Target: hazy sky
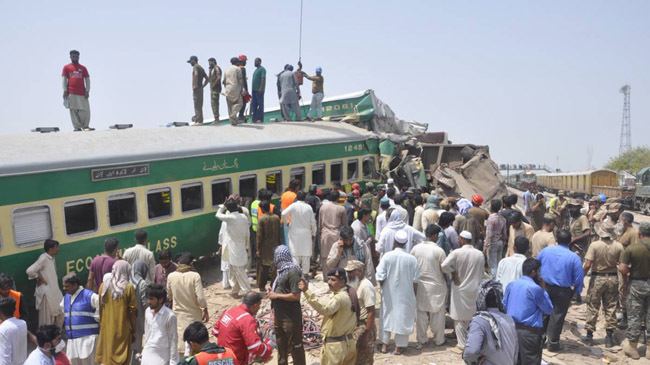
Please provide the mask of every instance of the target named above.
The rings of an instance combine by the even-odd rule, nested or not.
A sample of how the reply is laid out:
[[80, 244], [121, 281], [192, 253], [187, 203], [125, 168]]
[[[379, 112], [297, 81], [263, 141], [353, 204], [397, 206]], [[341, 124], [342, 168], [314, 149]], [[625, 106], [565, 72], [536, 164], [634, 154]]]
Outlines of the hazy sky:
[[[567, 170], [586, 168], [589, 145], [593, 151], [593, 165], [599, 167], [618, 152], [623, 96], [617, 90], [628, 82], [631, 86], [632, 144], [650, 145], [650, 21], [650, 1], [575, 1], [305, 1], [302, 56], [306, 71], [312, 72], [317, 65], [323, 67], [326, 97], [372, 88], [402, 118], [428, 123], [430, 131], [447, 131], [452, 142], [490, 145], [493, 159], [499, 163], [544, 163]], [[67, 110], [62, 106], [61, 69], [69, 61], [68, 50], [77, 48], [91, 75], [91, 126], [102, 129], [114, 123], [133, 123], [138, 127], [155, 127], [170, 121], [188, 121], [193, 113], [189, 65], [184, 61], [196, 54], [207, 71], [207, 59], [214, 56], [220, 65], [227, 65], [230, 57], [243, 53], [251, 59], [261, 57], [270, 77], [298, 59], [299, 0], [285, 1], [111, 1], [107, 2], [5, 1], [0, 6], [0, 85], [0, 109], [1, 133], [25, 133], [37, 126], [58, 126], [67, 131], [72, 129]], [[266, 92], [266, 107], [277, 106], [277, 95], [272, 88]], [[204, 115], [211, 115], [206, 89]], [[222, 97], [221, 115], [225, 115], [225, 101]], [[310, 96], [308, 81], [303, 94]]]

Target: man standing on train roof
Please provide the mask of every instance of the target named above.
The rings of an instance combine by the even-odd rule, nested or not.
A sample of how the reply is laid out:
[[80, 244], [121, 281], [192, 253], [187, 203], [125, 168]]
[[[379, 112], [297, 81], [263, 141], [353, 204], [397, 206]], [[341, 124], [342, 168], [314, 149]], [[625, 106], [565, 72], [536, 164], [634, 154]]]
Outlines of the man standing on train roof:
[[187, 62], [192, 66], [192, 78], [193, 98], [195, 113], [191, 120], [196, 124], [203, 124], [203, 114], [202, 110], [203, 106], [203, 88], [208, 84], [208, 78], [205, 71], [202, 66], [199, 65], [197, 56], [191, 56]]
[[58, 253], [59, 249], [59, 242], [48, 238], [44, 243], [44, 252], [39, 257], [36, 262], [27, 268], [26, 273], [30, 280], [36, 279], [35, 302], [38, 312], [38, 320], [39, 326], [46, 325], [55, 324], [59, 326], [63, 325], [63, 312], [60, 307], [60, 303], [63, 297], [61, 291], [58, 286], [58, 280], [55, 257]]
[[239, 61], [237, 57], [233, 57], [230, 61], [232, 65], [226, 70], [223, 83], [225, 88], [225, 93], [228, 109], [229, 118], [231, 125], [236, 126], [237, 124], [237, 116], [243, 104], [243, 99], [242, 95], [243, 89], [243, 81], [242, 72], [238, 65]]
[[151, 283], [154, 281], [155, 261], [153, 253], [147, 248], [148, 236], [147, 232], [144, 230], [139, 230], [135, 232], [136, 245], [125, 250], [123, 257], [132, 267], [137, 260], [142, 260], [147, 266], [147, 275], [146, 279], [147, 283]]
[[83, 131], [94, 130], [89, 127], [90, 115], [89, 100], [90, 83], [89, 74], [87, 68], [79, 63], [80, 52], [76, 50], [69, 51], [71, 63], [64, 66], [62, 73], [64, 106], [69, 109], [74, 131]]
[[[322, 101], [324, 97], [324, 91], [323, 87], [324, 79], [322, 75], [322, 68], [318, 66], [315, 70], [315, 76], [310, 76], [304, 72], [301, 73], [309, 80], [312, 81], [312, 99], [310, 108], [308, 114], [308, 119], [317, 121], [322, 121]], [[313, 119], [311, 115], [317, 114], [317, 118]]]
[[296, 116], [297, 121], [303, 120], [302, 119], [299, 103], [300, 95], [299, 87], [293, 72], [293, 66], [287, 64], [282, 72], [278, 76], [277, 85], [279, 101], [281, 106], [282, 116], [285, 121], [292, 121], [290, 111], [294, 112]]
[[255, 65], [256, 69], [253, 74], [252, 87], [251, 113], [253, 116], [253, 123], [262, 123], [264, 119], [264, 97], [266, 81], [266, 69], [262, 65], [262, 61], [259, 57], [255, 59]]
[[211, 105], [213, 112], [214, 118], [214, 122], [216, 125], [219, 121], [219, 99], [222, 87], [221, 83], [222, 75], [222, 69], [218, 66], [215, 58], [209, 58], [209, 74], [208, 79], [210, 86], [210, 95]]
[[246, 68], [245, 68], [247, 61], [247, 56], [242, 54], [238, 56], [239, 63], [239, 67], [242, 73], [243, 94], [242, 102], [242, 106], [239, 112], [239, 120], [243, 123], [245, 123], [247, 119], [244, 114], [245, 113], [246, 105], [250, 99], [250, 95], [248, 91], [247, 81]]

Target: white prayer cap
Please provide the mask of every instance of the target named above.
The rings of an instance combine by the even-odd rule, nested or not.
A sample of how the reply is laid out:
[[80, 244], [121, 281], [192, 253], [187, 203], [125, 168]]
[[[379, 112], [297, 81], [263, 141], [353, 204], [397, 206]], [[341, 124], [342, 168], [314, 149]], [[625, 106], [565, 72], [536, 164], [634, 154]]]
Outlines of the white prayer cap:
[[465, 230], [461, 232], [459, 236], [462, 237], [467, 240], [472, 240], [472, 234], [468, 231]]
[[387, 180], [387, 184], [394, 184], [394, 179], [390, 178]]
[[394, 236], [395, 241], [396, 241], [403, 244], [407, 242], [408, 240], [408, 235], [405, 230], [400, 230], [396, 232]]

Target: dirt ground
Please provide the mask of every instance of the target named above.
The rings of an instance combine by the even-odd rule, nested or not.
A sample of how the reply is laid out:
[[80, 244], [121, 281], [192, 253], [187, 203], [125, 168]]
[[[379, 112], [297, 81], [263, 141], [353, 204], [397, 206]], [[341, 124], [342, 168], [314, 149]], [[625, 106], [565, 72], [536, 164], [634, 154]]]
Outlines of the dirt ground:
[[[579, 339], [584, 333], [584, 325], [586, 309], [586, 304], [577, 304], [573, 303], [568, 313], [561, 338], [561, 342], [565, 347], [564, 351], [557, 354], [545, 351], [543, 357], [547, 363], [559, 365], [568, 364], [576, 365], [589, 364], [605, 364], [605, 358], [613, 364], [650, 364], [650, 360], [642, 359], [637, 361], [631, 360], [624, 355], [620, 346], [605, 350], [604, 343], [605, 332], [602, 312], [599, 317], [598, 328], [594, 335], [596, 344], [592, 347], [588, 347], [582, 344]], [[375, 352], [375, 363], [396, 365], [405, 364], [422, 364], [426, 365], [437, 364], [463, 364], [460, 352], [455, 346], [457, 340], [449, 338], [443, 346], [434, 346], [430, 344], [418, 351], [415, 347], [416, 341], [414, 332], [410, 338], [408, 351], [403, 355], [399, 356]], [[209, 307], [210, 321], [207, 325], [210, 329], [224, 309], [240, 304], [240, 302], [229, 297], [230, 290], [224, 290], [220, 282], [221, 276], [218, 258], [214, 257], [201, 260], [196, 267], [204, 279], [205, 291]], [[309, 284], [312, 290], [323, 295], [327, 293], [327, 285], [316, 279], [312, 279]], [[319, 357], [319, 350], [312, 350], [307, 352], [307, 364], [316, 365], [320, 364]], [[617, 330], [615, 334], [616, 343], [620, 344], [624, 340], [625, 332]], [[447, 317], [447, 325], [446, 334], [451, 335], [453, 326], [452, 321]], [[588, 286], [589, 276], [585, 280], [584, 298]], [[640, 345], [640, 353], [644, 353], [646, 347]], [[274, 354], [271, 364], [277, 363], [277, 359]], [[303, 306], [308, 305], [303, 298]], [[393, 349], [392, 345], [389, 350]]]

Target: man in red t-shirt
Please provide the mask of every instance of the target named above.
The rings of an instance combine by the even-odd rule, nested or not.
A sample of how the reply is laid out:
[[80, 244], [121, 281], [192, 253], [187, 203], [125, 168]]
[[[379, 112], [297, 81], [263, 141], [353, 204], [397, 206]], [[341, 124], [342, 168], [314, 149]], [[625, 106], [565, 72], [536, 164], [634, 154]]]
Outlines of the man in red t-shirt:
[[90, 110], [88, 101], [90, 86], [89, 74], [85, 66], [79, 64], [79, 51], [73, 50], [70, 53], [71, 63], [64, 66], [62, 73], [63, 85], [63, 92], [64, 106], [69, 109], [74, 131], [89, 130], [93, 130], [89, 128], [90, 114]]

